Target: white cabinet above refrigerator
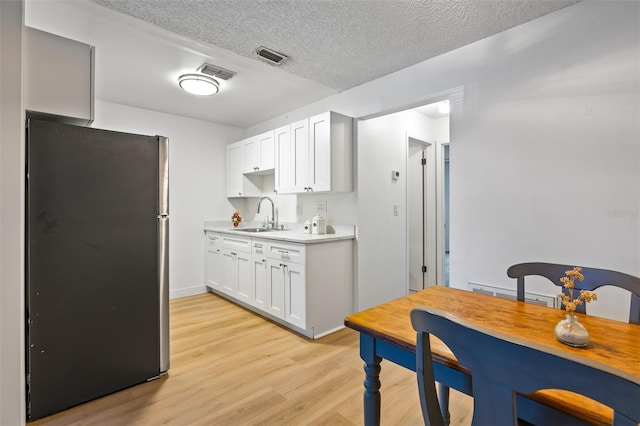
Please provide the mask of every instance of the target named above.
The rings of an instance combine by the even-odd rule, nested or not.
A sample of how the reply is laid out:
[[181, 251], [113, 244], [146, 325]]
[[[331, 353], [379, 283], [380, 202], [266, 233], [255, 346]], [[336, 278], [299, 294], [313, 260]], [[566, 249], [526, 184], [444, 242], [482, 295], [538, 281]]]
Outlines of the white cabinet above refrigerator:
[[94, 47], [90, 45], [25, 26], [24, 73], [24, 104], [31, 117], [55, 116], [57, 121], [86, 126], [91, 124], [94, 119]]

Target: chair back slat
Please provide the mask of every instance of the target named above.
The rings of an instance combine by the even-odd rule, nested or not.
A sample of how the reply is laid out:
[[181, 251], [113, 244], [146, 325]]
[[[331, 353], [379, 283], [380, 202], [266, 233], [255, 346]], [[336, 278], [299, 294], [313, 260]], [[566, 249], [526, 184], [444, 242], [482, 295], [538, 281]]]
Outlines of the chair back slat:
[[[629, 319], [629, 323], [640, 324], [640, 278], [635, 276], [615, 271], [587, 267], [583, 267], [582, 272], [585, 278], [583, 281], [575, 281], [574, 283], [576, 290], [585, 290], [592, 291], [604, 286], [612, 286], [621, 288], [631, 292], [631, 302]], [[548, 279], [554, 284], [561, 287], [563, 283], [559, 280], [565, 276], [566, 271], [571, 270], [573, 266], [558, 264], [539, 262], [518, 263], [508, 268], [507, 273], [509, 277], [517, 279], [517, 300], [524, 301], [525, 291], [525, 277], [530, 276], [541, 276]], [[577, 305], [577, 312], [586, 313], [585, 304]], [[563, 292], [568, 295], [568, 291], [562, 287]]]

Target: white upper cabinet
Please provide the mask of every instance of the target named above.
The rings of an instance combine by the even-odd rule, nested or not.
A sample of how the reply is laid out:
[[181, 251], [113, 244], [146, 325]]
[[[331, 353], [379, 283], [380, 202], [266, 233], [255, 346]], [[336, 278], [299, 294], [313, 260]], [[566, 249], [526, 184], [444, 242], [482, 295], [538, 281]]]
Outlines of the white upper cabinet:
[[[326, 112], [307, 119], [291, 124], [291, 151], [289, 167], [293, 182], [291, 192], [299, 193], [306, 192], [349, 192], [353, 190], [353, 155], [352, 118], [332, 112]], [[278, 164], [282, 167], [282, 161]]]
[[[244, 186], [238, 191], [235, 185], [229, 185], [228, 197], [238, 197], [261, 196], [260, 187], [255, 185], [248, 190], [247, 183], [251, 184], [249, 177], [274, 172], [274, 190], [279, 194], [313, 192], [353, 192], [353, 129], [352, 118], [333, 112], [326, 112], [244, 140], [230, 146], [238, 144], [242, 147], [242, 162], [238, 169], [244, 173]], [[241, 180], [236, 174], [233, 178]], [[228, 169], [234, 168], [228, 163]]]
[[326, 112], [309, 118], [309, 178], [307, 191], [316, 192], [320, 191], [345, 192], [353, 191], [353, 127], [351, 118], [334, 112]]
[[272, 130], [250, 138], [243, 141], [244, 145], [244, 150], [245, 162], [244, 173], [261, 173], [271, 171], [273, 171], [275, 163], [274, 131]]
[[227, 170], [227, 198], [238, 197], [249, 197], [260, 196], [262, 193], [262, 187], [261, 176], [250, 178], [250, 174], [245, 174], [246, 162], [246, 141], [240, 141], [227, 146], [227, 156], [226, 160]]
[[79, 125], [90, 125], [94, 119], [94, 50], [93, 46], [25, 26], [24, 69], [24, 108], [36, 117], [41, 114], [57, 116], [64, 122]]

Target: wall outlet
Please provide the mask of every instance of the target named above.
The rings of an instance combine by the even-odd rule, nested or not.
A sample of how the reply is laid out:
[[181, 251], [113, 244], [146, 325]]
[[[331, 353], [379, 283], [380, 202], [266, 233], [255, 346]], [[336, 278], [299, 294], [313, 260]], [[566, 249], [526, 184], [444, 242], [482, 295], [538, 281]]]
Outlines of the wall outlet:
[[393, 215], [395, 216], [399, 216], [399, 206], [398, 204], [394, 204], [393, 207]]
[[316, 213], [319, 214], [324, 214], [328, 213], [327, 205], [327, 201], [317, 201]]

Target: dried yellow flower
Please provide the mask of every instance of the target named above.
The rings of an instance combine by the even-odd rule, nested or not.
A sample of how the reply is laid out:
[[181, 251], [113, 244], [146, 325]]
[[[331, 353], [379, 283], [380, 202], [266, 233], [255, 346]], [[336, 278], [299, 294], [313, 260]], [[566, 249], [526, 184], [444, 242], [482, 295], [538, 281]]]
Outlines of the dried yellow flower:
[[562, 293], [558, 295], [561, 299], [566, 311], [571, 314], [575, 311], [576, 307], [582, 304], [588, 302], [597, 300], [597, 296], [595, 292], [584, 290], [580, 290], [580, 294], [577, 298], [573, 299], [573, 291], [575, 287], [575, 280], [583, 281], [585, 276], [581, 273], [582, 269], [581, 267], [574, 267], [574, 268], [565, 272], [565, 277], [559, 279], [563, 283], [563, 287], [567, 289], [569, 294]]

